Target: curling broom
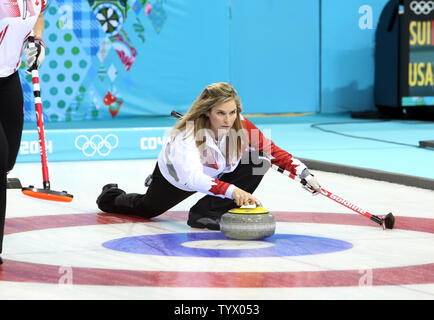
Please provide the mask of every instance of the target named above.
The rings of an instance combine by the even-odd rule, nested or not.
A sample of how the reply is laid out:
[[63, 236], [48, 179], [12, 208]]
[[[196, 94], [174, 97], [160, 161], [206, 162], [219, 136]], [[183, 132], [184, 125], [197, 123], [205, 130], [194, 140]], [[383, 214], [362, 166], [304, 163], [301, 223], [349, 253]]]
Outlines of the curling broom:
[[[65, 191], [55, 191], [50, 189], [50, 184], [47, 161], [46, 145], [45, 138], [43, 118], [42, 107], [42, 102], [40, 94], [39, 75], [35, 60], [35, 64], [30, 69], [32, 76], [33, 88], [37, 121], [42, 168], [43, 186], [42, 190], [31, 185], [22, 189], [22, 193], [28, 196], [44, 200], [67, 202], [72, 202], [73, 196]], [[28, 38], [29, 46], [35, 46], [34, 41], [34, 36], [32, 35]]]

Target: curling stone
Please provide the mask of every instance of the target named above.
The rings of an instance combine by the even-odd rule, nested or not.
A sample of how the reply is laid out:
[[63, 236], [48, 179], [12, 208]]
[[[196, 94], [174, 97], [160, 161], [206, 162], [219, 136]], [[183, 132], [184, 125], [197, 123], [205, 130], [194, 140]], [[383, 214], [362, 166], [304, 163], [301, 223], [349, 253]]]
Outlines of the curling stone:
[[229, 211], [221, 216], [220, 223], [220, 231], [228, 238], [239, 240], [256, 240], [268, 237], [274, 234], [276, 225], [274, 216], [262, 207], [262, 205], [258, 205], [254, 208], [237, 208], [229, 210]]

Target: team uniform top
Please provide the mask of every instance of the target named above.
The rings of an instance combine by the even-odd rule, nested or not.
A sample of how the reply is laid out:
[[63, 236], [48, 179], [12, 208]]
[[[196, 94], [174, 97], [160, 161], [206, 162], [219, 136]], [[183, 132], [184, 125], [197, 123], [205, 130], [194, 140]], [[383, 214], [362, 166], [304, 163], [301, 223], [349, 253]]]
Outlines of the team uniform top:
[[[158, 164], [162, 174], [171, 184], [180, 189], [187, 191], [195, 191], [223, 198], [228, 198], [232, 199], [232, 193], [236, 186], [217, 179], [225, 173], [233, 172], [240, 162], [242, 155], [233, 162], [228, 162], [222, 150], [226, 150], [226, 139], [223, 137], [218, 143], [207, 133], [205, 133], [206, 139], [202, 158], [196, 144], [192, 129], [187, 129], [175, 136], [171, 136], [163, 146], [158, 158]], [[254, 150], [262, 152], [272, 163], [288, 171], [293, 174], [298, 175], [307, 167], [304, 164], [287, 152], [276, 146], [270, 139], [266, 138], [260, 130], [249, 120], [241, 116], [243, 127], [247, 131], [249, 138], [249, 145], [242, 151]]]
[[47, 0], [1, 0], [0, 5], [0, 77], [6, 77], [16, 72], [19, 67], [22, 53], [24, 45], [34, 26], [41, 12], [45, 10]]

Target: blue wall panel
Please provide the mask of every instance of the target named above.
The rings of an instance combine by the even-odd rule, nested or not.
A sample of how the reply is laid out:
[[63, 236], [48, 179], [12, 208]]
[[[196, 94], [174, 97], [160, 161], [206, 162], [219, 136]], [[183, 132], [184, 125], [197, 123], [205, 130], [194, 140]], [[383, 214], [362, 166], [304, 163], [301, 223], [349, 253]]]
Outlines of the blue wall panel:
[[[130, 91], [131, 103], [137, 115], [152, 114], [158, 114], [169, 115], [171, 110], [176, 109], [180, 112], [186, 111], [205, 86], [212, 82], [223, 81], [229, 81], [228, 32], [228, 14], [226, 1], [199, 0], [191, 1], [166, 1], [167, 21], [160, 34], [150, 33], [149, 39], [149, 46], [143, 49], [142, 56], [137, 63], [131, 87], [134, 91]], [[136, 108], [141, 104], [142, 108]]]
[[232, 84], [237, 88], [243, 101], [245, 113], [254, 113], [319, 112], [319, 1], [315, 0], [304, 1], [232, 0], [231, 5], [232, 14], [230, 39], [231, 53], [230, 67]]
[[321, 112], [362, 111], [375, 108], [373, 95], [374, 73], [375, 32], [379, 17], [384, 6], [389, 1], [385, 0], [328, 0], [322, 2], [321, 37], [322, 41], [321, 56], [322, 73], [321, 80], [322, 91], [321, 102]]

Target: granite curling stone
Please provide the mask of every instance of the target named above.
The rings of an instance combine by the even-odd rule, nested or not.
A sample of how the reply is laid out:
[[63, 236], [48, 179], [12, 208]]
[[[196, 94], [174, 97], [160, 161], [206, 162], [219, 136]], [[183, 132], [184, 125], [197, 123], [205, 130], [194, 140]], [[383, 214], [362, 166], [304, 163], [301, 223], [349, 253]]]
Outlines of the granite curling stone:
[[275, 233], [275, 227], [276, 225], [274, 216], [260, 205], [258, 205], [254, 208], [237, 208], [229, 210], [227, 213], [223, 214], [220, 220], [220, 229], [224, 236], [231, 239], [240, 240], [256, 240], [265, 238], [271, 236]]

